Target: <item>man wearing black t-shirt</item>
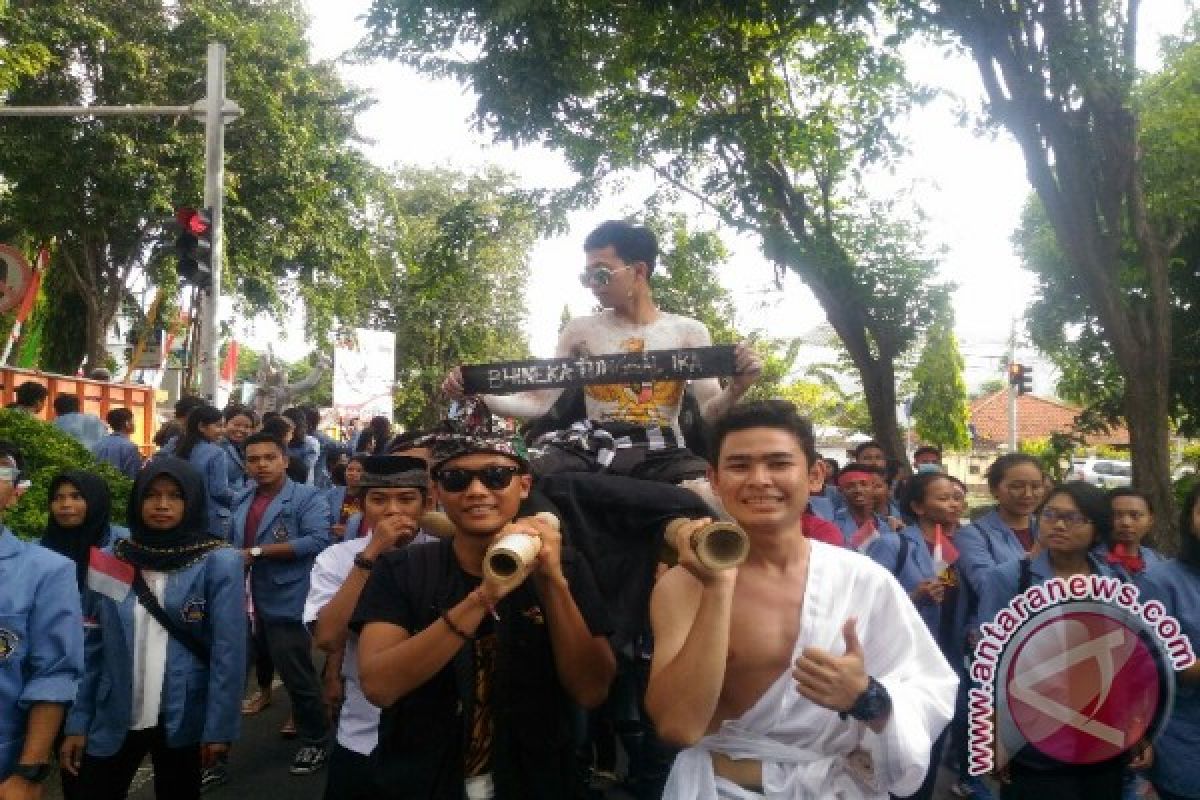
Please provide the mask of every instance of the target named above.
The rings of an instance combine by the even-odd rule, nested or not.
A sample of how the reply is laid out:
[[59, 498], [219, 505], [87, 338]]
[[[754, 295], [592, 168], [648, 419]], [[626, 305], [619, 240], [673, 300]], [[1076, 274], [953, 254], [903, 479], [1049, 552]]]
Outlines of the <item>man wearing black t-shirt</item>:
[[[563, 800], [583, 795], [582, 771], [576, 760], [574, 720], [577, 707], [596, 708], [606, 697], [616, 663], [606, 637], [610, 627], [589, 568], [580, 556], [563, 545], [559, 531], [537, 518], [514, 519], [531, 486], [528, 461], [505, 439], [456, 435], [441, 437], [434, 446], [432, 475], [437, 496], [458, 532], [452, 539], [417, 545], [384, 555], [374, 567], [350, 624], [360, 635], [358, 653], [361, 685], [368, 700], [383, 709], [375, 758], [380, 782], [392, 798], [434, 799]], [[497, 535], [516, 530], [541, 539], [536, 565], [528, 580], [510, 588], [483, 576], [483, 556]]]

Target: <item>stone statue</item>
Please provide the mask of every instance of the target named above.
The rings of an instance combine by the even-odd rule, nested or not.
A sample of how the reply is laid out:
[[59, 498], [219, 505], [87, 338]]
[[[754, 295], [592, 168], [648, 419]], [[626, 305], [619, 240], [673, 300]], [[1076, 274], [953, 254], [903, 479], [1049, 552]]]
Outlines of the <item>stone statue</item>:
[[272, 348], [268, 345], [266, 356], [261, 359], [256, 378], [257, 385], [252, 400], [253, 407], [260, 417], [266, 412], [274, 411], [279, 412], [293, 405], [295, 397], [311, 390], [317, 385], [331, 365], [329, 361], [324, 355], [320, 356], [316, 367], [300, 381], [293, 383], [287, 383], [287, 370], [275, 360]]

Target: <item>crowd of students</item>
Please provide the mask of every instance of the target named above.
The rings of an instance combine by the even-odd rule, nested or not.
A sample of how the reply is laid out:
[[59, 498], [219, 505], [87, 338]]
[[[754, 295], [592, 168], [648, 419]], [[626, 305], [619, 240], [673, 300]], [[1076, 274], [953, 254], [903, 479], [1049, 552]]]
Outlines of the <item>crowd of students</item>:
[[[269, 706], [276, 673], [289, 696], [292, 716], [282, 732], [299, 740], [289, 771], [300, 776], [326, 769], [326, 799], [547, 800], [582, 797], [617, 771], [616, 750], [626, 751], [624, 788], [640, 800], [931, 797], [940, 766], [953, 751], [958, 796], [987, 800], [993, 789], [966, 774], [966, 693], [977, 628], [1025, 586], [1087, 572], [1131, 581], [1178, 619], [1194, 642], [1200, 634], [1200, 489], [1183, 505], [1181, 554], [1163, 560], [1146, 543], [1155, 511], [1137, 491], [1105, 492], [1082, 484], [1052, 486], [1036, 460], [1016, 453], [999, 457], [986, 474], [996, 507], [965, 524], [967, 487], [942, 471], [937, 448], [918, 448], [911, 475], [876, 442], [863, 443], [844, 467], [818, 456], [811, 426], [789, 402], [740, 402], [762, 368], [754, 349], [742, 343], [730, 381], [652, 381], [483, 397], [496, 412], [545, 422], [531, 450], [520, 440], [454, 428], [393, 436], [387, 419], [375, 419], [347, 451], [318, 430], [315, 408], [263, 415], [185, 397], [154, 441], [159, 451], [144, 465], [129, 439], [130, 419], [116, 409], [91, 451], [135, 478], [125, 529], [111, 525], [106, 485], [84, 472], [67, 470], [52, 483], [44, 542], [36, 546], [0, 530], [0, 800], [38, 798], [56, 752], [67, 800], [124, 798], [138, 764], [150, 755], [158, 797], [186, 800], [227, 779], [242, 717]], [[1163, 800], [1200, 799], [1200, 666], [1180, 672], [1170, 719], [1156, 742], [1099, 765], [1071, 766], [1022, 747], [995, 774], [1003, 800], [1133, 798], [1148, 779]], [[559, 356], [703, 347], [711, 343], [701, 323], [658, 310], [649, 287], [658, 247], [650, 230], [612, 220], [589, 234], [582, 277], [605, 310], [563, 328]], [[748, 537], [748, 556], [737, 569], [718, 569], [699, 557], [694, 542], [719, 514], [737, 523]], [[501, 535], [520, 532], [535, 539], [537, 554], [524, 581], [507, 581], [482, 569], [486, 549]], [[21, 455], [0, 441], [0, 508], [17, 502]], [[36, 413], [46, 392], [19, 386], [18, 406]], [[463, 396], [462, 373], [453, 369], [442, 386], [449, 397]], [[71, 417], [61, 427], [76, 436], [94, 427]], [[664, 529], [681, 516], [684, 520], [665, 549]], [[436, 506], [446, 515], [438, 526], [422, 515]]]

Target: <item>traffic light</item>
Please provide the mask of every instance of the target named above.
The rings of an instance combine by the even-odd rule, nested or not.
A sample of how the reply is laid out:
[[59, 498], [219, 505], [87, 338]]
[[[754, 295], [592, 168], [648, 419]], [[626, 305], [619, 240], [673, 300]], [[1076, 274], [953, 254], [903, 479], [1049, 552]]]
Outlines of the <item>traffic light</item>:
[[1019, 394], [1031, 393], [1032, 389], [1032, 367], [1022, 365], [1014, 362], [1009, 364], [1008, 370], [1009, 384], [1016, 387]]
[[207, 209], [198, 209], [184, 206], [176, 210], [175, 217], [181, 232], [176, 240], [177, 266], [181, 279], [201, 289], [208, 289], [211, 285], [211, 215]]

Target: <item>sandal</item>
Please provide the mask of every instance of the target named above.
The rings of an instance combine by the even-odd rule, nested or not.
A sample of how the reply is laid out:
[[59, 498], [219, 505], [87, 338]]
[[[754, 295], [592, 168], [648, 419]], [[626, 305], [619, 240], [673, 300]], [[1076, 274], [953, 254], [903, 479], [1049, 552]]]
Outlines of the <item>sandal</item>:
[[242, 707], [242, 715], [253, 715], [261, 712], [271, 705], [272, 699], [270, 691], [264, 691], [260, 689], [252, 695], [244, 700]]

